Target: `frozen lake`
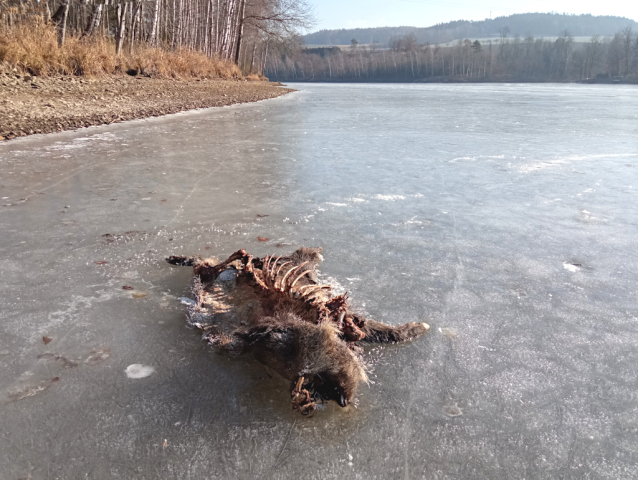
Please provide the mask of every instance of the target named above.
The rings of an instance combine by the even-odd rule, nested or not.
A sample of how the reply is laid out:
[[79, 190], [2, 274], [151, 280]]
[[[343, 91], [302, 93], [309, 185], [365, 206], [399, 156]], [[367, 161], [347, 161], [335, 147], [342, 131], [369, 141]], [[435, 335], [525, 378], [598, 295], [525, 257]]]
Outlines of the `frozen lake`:
[[[265, 478], [326, 479], [515, 479], [638, 479], [638, 91], [635, 87], [564, 85], [303, 85], [296, 94], [263, 102], [0, 143], [0, 462], [2, 479], [188, 479]], [[288, 385], [249, 357], [232, 360], [216, 354], [185, 326], [181, 297], [192, 273], [163, 262], [168, 254], [228, 255], [241, 247], [260, 255], [290, 251], [301, 245], [324, 247], [323, 274], [350, 292], [354, 303], [376, 319], [390, 323], [427, 321], [431, 332], [413, 343], [370, 350], [372, 385], [359, 388], [357, 409], [332, 406], [307, 419], [291, 411]]]

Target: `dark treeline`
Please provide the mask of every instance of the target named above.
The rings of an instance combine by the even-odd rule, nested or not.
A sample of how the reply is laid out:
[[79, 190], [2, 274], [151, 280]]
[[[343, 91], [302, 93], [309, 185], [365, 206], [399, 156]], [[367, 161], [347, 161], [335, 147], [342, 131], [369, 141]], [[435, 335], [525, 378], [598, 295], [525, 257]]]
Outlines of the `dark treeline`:
[[450, 47], [444, 47], [420, 44], [414, 34], [394, 38], [389, 41], [390, 49], [361, 46], [354, 38], [349, 49], [336, 48], [288, 49], [271, 56], [266, 66], [266, 74], [269, 78], [282, 81], [335, 81], [380, 82], [457, 81], [574, 81], [585, 80], [605, 82], [638, 80], [638, 35], [630, 25], [610, 37], [593, 36], [587, 43], [576, 43], [569, 32], [563, 31], [558, 38], [548, 40], [530, 36], [509, 38], [507, 28], [502, 29], [501, 38], [482, 43], [478, 40], [460, 40]]
[[66, 34], [84, 38], [100, 35], [113, 39], [118, 55], [125, 45], [131, 49], [138, 43], [168, 49], [187, 49], [202, 52], [209, 56], [237, 63], [246, 71], [262, 72], [267, 58], [270, 44], [278, 44], [293, 36], [298, 35], [313, 23], [311, 8], [304, 0], [45, 0], [0, 0], [0, 31], [6, 31], [35, 22], [43, 22], [57, 25], [60, 47], [64, 44]]
[[638, 29], [638, 23], [624, 17], [581, 15], [571, 15], [551, 13], [525, 13], [477, 21], [467, 21], [463, 20], [440, 24], [425, 28], [409, 27], [388, 27], [357, 29], [323, 30], [303, 36], [303, 40], [308, 45], [320, 45], [324, 46], [339, 45], [349, 45], [353, 37], [361, 44], [369, 44], [378, 43], [380, 47], [387, 46], [390, 38], [414, 34], [420, 44], [437, 44], [450, 42], [462, 38], [497, 38], [500, 31], [507, 27], [511, 33], [523, 36], [532, 35], [539, 37], [555, 36], [559, 32], [567, 30], [574, 36], [612, 36], [621, 29], [629, 25], [635, 30]]

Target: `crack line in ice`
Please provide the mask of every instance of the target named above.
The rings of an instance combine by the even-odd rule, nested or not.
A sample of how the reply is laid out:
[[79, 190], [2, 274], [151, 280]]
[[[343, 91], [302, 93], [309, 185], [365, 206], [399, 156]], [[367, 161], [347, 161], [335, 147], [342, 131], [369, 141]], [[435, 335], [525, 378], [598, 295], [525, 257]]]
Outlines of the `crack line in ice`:
[[[183, 211], [185, 205], [194, 193], [199, 185], [203, 180], [208, 180], [212, 174], [216, 173], [224, 164], [226, 162], [222, 161], [217, 165], [217, 167], [210, 171], [208, 175], [204, 177], [201, 177], [196, 181], [188, 195], [185, 198], [178, 208], [175, 214], [169, 222], [164, 226], [164, 230], [167, 231], [168, 227], [174, 223], [174, 222]], [[151, 247], [158, 241], [161, 235], [161, 231], [156, 235], [155, 239], [151, 240], [148, 246]]]

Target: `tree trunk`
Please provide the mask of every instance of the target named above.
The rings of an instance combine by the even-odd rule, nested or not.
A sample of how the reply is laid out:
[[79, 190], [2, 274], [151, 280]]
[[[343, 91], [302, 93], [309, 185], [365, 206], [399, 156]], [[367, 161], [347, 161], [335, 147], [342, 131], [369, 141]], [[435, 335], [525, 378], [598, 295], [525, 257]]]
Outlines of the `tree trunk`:
[[251, 58], [250, 69], [249, 73], [253, 73], [254, 68], [255, 56], [257, 44], [257, 40], [255, 39], [254, 43], [253, 41], [253, 46]]
[[[129, 38], [129, 53], [132, 53], [134, 44], [136, 37], [136, 29], [138, 25], [138, 16], [142, 5], [140, 1], [136, 1], [132, 9], [131, 18], [131, 22]], [[137, 37], [139, 40], [139, 33]]]
[[263, 64], [261, 68], [261, 73], [263, 74], [265, 70], [266, 66], [267, 59], [268, 57], [269, 41], [267, 41], [266, 44], [263, 61]]
[[125, 33], [126, 20], [126, 16], [128, 9], [129, 3], [128, 2], [124, 3], [117, 4], [117, 19], [116, 44], [116, 55], [120, 55], [121, 51]]
[[48, 0], [45, 0], [44, 5], [45, 5], [44, 14], [44, 22], [47, 23], [51, 20], [51, 13], [50, 9], [49, 2]]
[[151, 29], [150, 39], [150, 43], [156, 48], [158, 44], [158, 28], [159, 14], [161, 5], [160, 0], [155, 0], [155, 5], [152, 24]]
[[86, 28], [83, 36], [91, 36], [95, 30], [99, 27], [101, 21], [104, 4], [98, 4], [94, 6], [93, 11]]
[[240, 54], [241, 50], [241, 46], [243, 37], [244, 21], [246, 4], [246, 0], [241, 0], [241, 3], [238, 29], [236, 50], [235, 57], [235, 64], [239, 65]]
[[69, 0], [64, 0], [62, 4], [54, 16], [54, 19], [57, 19], [59, 21], [58, 26], [58, 44], [61, 48], [64, 44], [66, 33], [67, 22], [69, 9]]

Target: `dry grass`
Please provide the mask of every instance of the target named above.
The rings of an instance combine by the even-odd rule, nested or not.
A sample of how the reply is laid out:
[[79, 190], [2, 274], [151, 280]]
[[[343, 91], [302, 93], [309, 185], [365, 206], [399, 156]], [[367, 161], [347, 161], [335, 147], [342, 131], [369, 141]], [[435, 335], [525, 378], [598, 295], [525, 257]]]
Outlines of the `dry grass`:
[[192, 77], [227, 78], [242, 78], [240, 68], [231, 62], [209, 58], [203, 54], [185, 49], [167, 50], [140, 45], [133, 48], [132, 53], [127, 46], [119, 57], [115, 53], [115, 45], [113, 40], [103, 36], [84, 38], [68, 36], [62, 49], [57, 44], [57, 34], [55, 28], [38, 21], [31, 24], [23, 24], [10, 28], [0, 27], [0, 70], [9, 71], [15, 69], [20, 72], [41, 76], [66, 75], [100, 76], [133, 70], [156, 77], [179, 78]]
[[258, 73], [253, 73], [243, 77], [248, 81], [268, 81], [268, 78], [263, 75], [257, 74]]

